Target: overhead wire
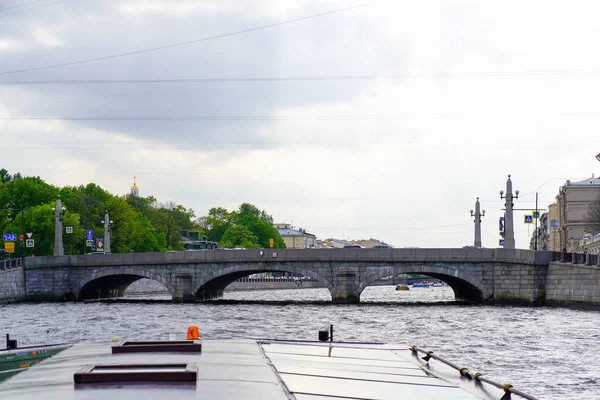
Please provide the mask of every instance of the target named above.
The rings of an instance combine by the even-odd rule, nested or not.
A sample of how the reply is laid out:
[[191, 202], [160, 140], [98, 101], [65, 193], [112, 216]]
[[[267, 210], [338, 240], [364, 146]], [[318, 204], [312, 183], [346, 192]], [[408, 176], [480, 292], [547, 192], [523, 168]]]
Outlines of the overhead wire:
[[208, 41], [242, 34], [266, 29], [329, 15], [367, 6], [385, 0], [377, 0], [369, 2], [358, 4], [346, 7], [293, 19], [286, 20], [274, 23], [263, 25], [257, 27], [230, 32], [198, 39], [161, 46], [105, 56], [86, 59], [75, 61], [24, 69], [0, 72], [0, 75], [4, 75], [48, 69], [94, 62], [104, 60], [119, 58], [139, 54], [151, 52]]
[[44, 0], [34, 0], [28, 2], [14, 5], [4, 8], [0, 8], [0, 12], [15, 8], [16, 8], [43, 1]]
[[115, 79], [76, 79], [54, 80], [32, 80], [0, 81], [0, 85], [83, 85], [128, 84], [171, 84], [192, 83], [196, 84], [209, 83], [232, 83], [241, 82], [245, 83], [260, 82], [288, 82], [354, 80], [384, 80], [430, 78], [488, 77], [534, 76], [579, 75], [600, 74], [600, 69], [564, 69], [562, 70], [534, 70], [512, 71], [481, 71], [446, 73], [417, 73], [374, 75], [331, 75], [272, 77], [237, 77], [193, 78]]
[[68, 1], [69, 0], [59, 0], [53, 3], [50, 3], [27, 9], [13, 12], [8, 14], [0, 15], [0, 18], [3, 18], [12, 15], [24, 13], [29, 11], [33, 11], [42, 8], [54, 5]]

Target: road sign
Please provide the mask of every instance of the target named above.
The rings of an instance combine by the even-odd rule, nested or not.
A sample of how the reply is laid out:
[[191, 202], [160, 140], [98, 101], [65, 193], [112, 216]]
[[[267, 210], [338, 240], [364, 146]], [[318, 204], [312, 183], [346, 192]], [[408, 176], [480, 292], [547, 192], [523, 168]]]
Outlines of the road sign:
[[504, 246], [504, 239], [500, 239], [498, 240], [499, 246]]
[[16, 241], [17, 234], [3, 234], [3, 240], [6, 241]]
[[552, 219], [551, 222], [551, 227], [555, 228], [559, 227], [559, 223], [557, 219]]
[[34, 247], [34, 239], [27, 239], [26, 242], [26, 247], [30, 248]]
[[72, 234], [73, 232], [73, 227], [66, 227], [66, 233], [68, 234]]
[[13, 242], [5, 242], [4, 245], [4, 251], [7, 253], [14, 253], [15, 247], [15, 243]]
[[87, 230], [87, 240], [93, 240], [93, 231], [91, 230]]
[[533, 215], [524, 215], [524, 223], [527, 224], [533, 224]]
[[102, 249], [103, 247], [103, 240], [105, 239], [101, 238], [96, 238], [96, 246], [98, 249]]
[[31, 232], [27, 232], [29, 233], [26, 233], [28, 239], [31, 239], [33, 235], [33, 233]]
[[269, 239], [269, 244], [272, 249], [274, 245], [274, 239], [272, 238]]
[[86, 240], [86, 247], [93, 247], [94, 243], [93, 240]]
[[21, 234], [19, 236], [19, 241], [22, 242], [24, 241], [24, 236], [25, 235]]
[[533, 218], [539, 219], [540, 217], [540, 212], [538, 211], [533, 211]]
[[277, 251], [272, 251], [272, 258], [277, 258], [278, 256], [278, 255]]

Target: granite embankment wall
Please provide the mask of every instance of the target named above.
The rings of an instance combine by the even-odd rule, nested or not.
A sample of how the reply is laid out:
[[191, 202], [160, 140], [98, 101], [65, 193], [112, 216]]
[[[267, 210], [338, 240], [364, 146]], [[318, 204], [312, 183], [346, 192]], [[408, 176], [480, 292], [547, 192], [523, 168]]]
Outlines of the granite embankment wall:
[[549, 266], [546, 281], [546, 292], [545, 297], [547, 305], [574, 304], [584, 303], [597, 306], [600, 306], [600, 266], [596, 265], [580, 265], [551, 262]]
[[25, 298], [24, 275], [23, 268], [19, 267], [14, 269], [0, 270], [0, 303], [9, 303], [23, 300]]

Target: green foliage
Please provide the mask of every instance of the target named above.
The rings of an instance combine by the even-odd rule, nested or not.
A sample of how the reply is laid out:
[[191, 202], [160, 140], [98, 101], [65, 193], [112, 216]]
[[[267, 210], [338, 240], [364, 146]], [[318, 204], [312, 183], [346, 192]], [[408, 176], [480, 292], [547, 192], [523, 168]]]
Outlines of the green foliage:
[[235, 222], [237, 214], [228, 212], [225, 208], [221, 207], [211, 208], [207, 216], [198, 219], [198, 226], [205, 231], [209, 241], [221, 242], [223, 235]]
[[[54, 235], [55, 215], [52, 209], [59, 194], [65, 210], [63, 217], [63, 227], [73, 227], [73, 233], [63, 233], [64, 254], [81, 254], [90, 250], [85, 245], [87, 229], [93, 230], [93, 239], [104, 236], [103, 217], [108, 211], [111, 221], [111, 249], [112, 253], [163, 251], [173, 249], [182, 251], [181, 230], [199, 231], [201, 237], [207, 236], [209, 240], [219, 242], [221, 247], [268, 248], [270, 239], [274, 240], [274, 248], [285, 248], [285, 243], [273, 225], [273, 217], [250, 203], [242, 203], [236, 211], [229, 211], [222, 207], [211, 208], [206, 216], [197, 219], [193, 210], [171, 202], [159, 204], [154, 196], [142, 197], [130, 195], [119, 197], [112, 195], [94, 183], [72, 187], [68, 186], [60, 188], [47, 184], [40, 177], [24, 177], [17, 173], [12, 175], [5, 169], [0, 169], [0, 230], [4, 233], [34, 232], [34, 249], [25, 248], [25, 255], [52, 255], [54, 250]], [[19, 255], [18, 242], [15, 256]], [[20, 208], [26, 208], [22, 214]]]
[[[62, 203], [66, 210], [63, 216], [63, 227], [73, 227], [73, 234], [63, 234], [63, 239], [65, 254], [81, 254], [91, 250], [85, 247], [86, 233], [88, 229], [93, 230], [93, 239], [104, 237], [103, 217], [108, 210], [112, 222], [111, 229], [111, 249], [113, 253], [128, 252], [163, 251], [167, 249], [182, 249], [180, 229], [198, 230], [194, 211], [173, 203], [159, 206], [154, 197], [140, 198], [135, 196], [119, 197], [112, 195], [92, 182], [84, 186], [56, 188], [37, 177], [23, 177], [19, 174], [10, 175], [6, 169], [0, 169], [0, 229], [5, 233], [22, 233], [20, 207], [25, 207], [24, 216], [24, 232], [34, 232], [35, 245], [34, 249], [25, 249], [25, 255], [53, 255], [54, 243], [54, 214], [51, 209], [55, 206], [56, 197], [60, 194]], [[16, 257], [20, 253], [17, 242]]]
[[221, 241], [221, 246], [227, 248], [244, 248], [248, 249], [259, 248], [258, 238], [245, 226], [239, 224], [235, 224], [228, 228], [224, 234]]
[[[199, 223], [202, 228], [206, 230], [209, 240], [217, 241], [221, 247], [236, 247], [253, 248], [248, 243], [264, 248], [269, 248], [271, 237], [274, 241], [274, 248], [286, 248], [285, 244], [277, 230], [272, 224], [273, 219], [271, 215], [267, 214], [265, 210], [261, 210], [249, 203], [244, 203], [239, 206], [237, 211], [230, 212], [224, 208], [220, 207], [216, 208], [211, 208], [208, 215], [199, 219]], [[240, 243], [241, 239], [231, 240], [230, 235], [234, 232], [241, 235], [239, 225], [245, 227], [256, 239], [246, 238], [247, 245], [242, 246]], [[235, 227], [234, 231], [229, 230]]]

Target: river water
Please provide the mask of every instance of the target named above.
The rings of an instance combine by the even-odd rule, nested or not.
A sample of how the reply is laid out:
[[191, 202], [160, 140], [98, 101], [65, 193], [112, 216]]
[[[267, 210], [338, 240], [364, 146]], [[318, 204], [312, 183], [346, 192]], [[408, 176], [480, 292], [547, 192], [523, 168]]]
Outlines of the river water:
[[409, 291], [396, 291], [394, 286], [368, 287], [361, 295], [361, 305], [333, 305], [328, 289], [283, 290], [227, 292], [221, 301], [192, 304], [172, 304], [169, 296], [128, 296], [125, 300], [102, 302], [24, 304], [0, 305], [0, 334], [9, 333], [22, 346], [52, 343], [72, 343], [84, 341], [108, 341], [116, 337], [129, 340], [152, 339], [184, 339], [189, 325], [198, 325], [204, 339], [249, 338], [316, 340], [319, 332], [333, 323], [335, 340], [392, 342], [418, 346], [435, 352], [460, 365], [485, 374], [489, 378], [514, 386], [541, 399], [600, 399], [600, 311], [559, 308], [541, 308], [466, 305], [453, 302], [454, 296], [450, 287], [414, 288]]

